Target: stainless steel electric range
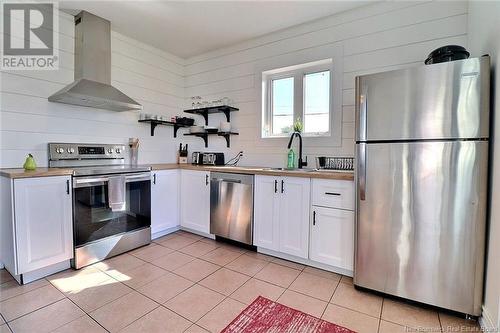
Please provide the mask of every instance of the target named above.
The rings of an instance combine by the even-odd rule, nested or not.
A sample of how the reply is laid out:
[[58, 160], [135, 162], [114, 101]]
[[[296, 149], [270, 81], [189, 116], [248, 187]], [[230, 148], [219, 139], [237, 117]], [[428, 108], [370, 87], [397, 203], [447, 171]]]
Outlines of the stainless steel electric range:
[[127, 147], [120, 144], [85, 144], [63, 143], [49, 143], [49, 167], [70, 168], [74, 169], [72, 182], [73, 196], [73, 214], [74, 258], [71, 265], [77, 269], [150, 243], [151, 239], [151, 181], [150, 168], [142, 166], [133, 166], [126, 164]]

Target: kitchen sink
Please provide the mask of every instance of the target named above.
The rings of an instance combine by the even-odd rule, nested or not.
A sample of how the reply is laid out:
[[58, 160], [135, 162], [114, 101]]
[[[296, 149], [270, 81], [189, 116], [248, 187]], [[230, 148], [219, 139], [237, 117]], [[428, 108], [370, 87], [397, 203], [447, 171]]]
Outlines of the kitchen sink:
[[261, 170], [278, 171], [296, 171], [309, 172], [316, 171], [316, 169], [312, 168], [288, 168], [279, 167], [275, 168], [264, 168]]
[[338, 170], [328, 169], [308, 168], [301, 168], [303, 169], [295, 168], [287, 168], [279, 167], [273, 168], [270, 167], [266, 168], [262, 168], [262, 170], [267, 171], [293, 171], [312, 172], [326, 172], [324, 173], [331, 172], [340, 172], [351, 173], [354, 171], [352, 170]]

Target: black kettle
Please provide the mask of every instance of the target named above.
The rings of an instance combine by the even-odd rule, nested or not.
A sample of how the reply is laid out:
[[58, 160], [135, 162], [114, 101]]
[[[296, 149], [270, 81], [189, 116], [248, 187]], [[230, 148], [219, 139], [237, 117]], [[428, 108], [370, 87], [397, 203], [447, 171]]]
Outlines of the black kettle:
[[442, 47], [438, 48], [431, 52], [425, 61], [425, 64], [428, 65], [437, 63], [446, 62], [465, 59], [469, 58], [470, 54], [464, 47], [457, 45], [447, 45]]

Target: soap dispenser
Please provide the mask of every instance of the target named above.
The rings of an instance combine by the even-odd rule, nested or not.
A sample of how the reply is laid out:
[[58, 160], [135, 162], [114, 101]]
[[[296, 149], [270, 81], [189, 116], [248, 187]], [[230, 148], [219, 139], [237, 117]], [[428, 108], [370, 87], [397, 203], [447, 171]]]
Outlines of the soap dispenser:
[[296, 155], [293, 149], [291, 147], [288, 152], [287, 164], [287, 168], [290, 169], [296, 168], [295, 167], [295, 165]]

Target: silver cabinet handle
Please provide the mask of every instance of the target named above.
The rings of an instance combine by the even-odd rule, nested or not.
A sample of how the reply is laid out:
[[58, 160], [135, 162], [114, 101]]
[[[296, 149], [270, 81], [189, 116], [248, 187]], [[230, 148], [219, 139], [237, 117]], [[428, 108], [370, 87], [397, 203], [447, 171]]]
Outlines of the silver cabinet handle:
[[156, 173], [154, 173], [153, 176], [153, 184], [156, 184]]
[[284, 180], [282, 180], [281, 183], [281, 193], [284, 193]]
[[360, 199], [364, 201], [366, 198], [366, 144], [364, 143], [359, 143], [358, 146], [358, 171], [357, 169], [358, 174], [357, 179], [358, 177], [358, 187]]
[[274, 193], [277, 193], [277, 180], [275, 180], [274, 183]]
[[66, 192], [69, 196], [70, 192], [70, 181], [68, 180], [66, 180]]
[[341, 193], [331, 192], [325, 192], [325, 195], [340, 196], [341, 196]]
[[317, 225], [316, 224], [316, 211], [313, 211], [313, 226]]
[[205, 181], [207, 187], [209, 183], [209, 177], [207, 173], [205, 176]]

